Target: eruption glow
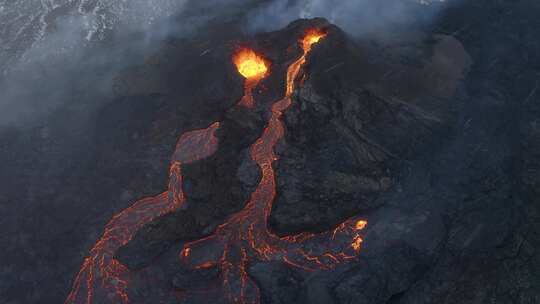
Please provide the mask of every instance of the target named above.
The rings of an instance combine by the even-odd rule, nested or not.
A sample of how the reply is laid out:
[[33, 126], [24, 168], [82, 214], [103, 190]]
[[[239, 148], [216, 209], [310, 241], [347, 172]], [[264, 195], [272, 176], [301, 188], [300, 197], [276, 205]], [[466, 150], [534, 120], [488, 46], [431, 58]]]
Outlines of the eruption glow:
[[238, 105], [249, 107], [254, 107], [254, 100], [252, 92], [262, 78], [263, 79], [267, 74], [268, 70], [268, 62], [261, 56], [257, 54], [251, 49], [242, 48], [234, 55], [233, 59], [238, 71], [246, 80], [244, 84], [244, 94]]
[[[78, 274], [75, 279], [72, 289], [65, 302], [66, 304], [93, 303], [102, 303], [94, 300], [97, 291], [103, 292], [110, 297], [112, 303], [128, 303], [128, 286], [130, 279], [129, 269], [115, 259], [114, 255], [118, 249], [129, 242], [141, 227], [160, 216], [178, 209], [184, 205], [185, 199], [182, 187], [182, 181], [181, 166], [207, 157], [213, 154], [218, 147], [218, 140], [214, 135], [220, 124], [216, 122], [206, 129], [191, 131], [182, 135], [178, 141], [176, 149], [171, 161], [169, 176], [169, 186], [168, 190], [156, 196], [140, 200], [117, 214], [107, 223], [102, 236], [91, 249], [90, 254], [84, 261]], [[101, 292], [100, 297], [105, 296]]]
[[308, 271], [330, 269], [340, 263], [355, 259], [361, 247], [362, 239], [359, 233], [368, 224], [364, 220], [350, 219], [333, 230], [318, 234], [306, 233], [280, 238], [268, 230], [267, 224], [276, 194], [276, 178], [272, 163], [278, 159], [274, 152], [274, 147], [282, 138], [285, 132], [281, 117], [283, 113], [292, 103], [292, 95], [295, 89], [295, 82], [306, 59], [313, 46], [327, 35], [317, 30], [309, 30], [300, 42], [303, 50], [301, 57], [292, 63], [287, 69], [286, 90], [284, 98], [274, 103], [271, 109], [271, 116], [263, 133], [250, 148], [251, 159], [260, 167], [262, 175], [260, 182], [243, 210], [233, 215], [223, 224], [219, 226], [211, 236], [186, 244], [180, 255], [180, 260], [186, 265], [195, 269], [211, 267], [218, 267], [221, 271], [223, 290], [231, 303], [260, 303], [259, 288], [249, 275], [248, 268], [253, 261], [280, 261], [294, 267]]

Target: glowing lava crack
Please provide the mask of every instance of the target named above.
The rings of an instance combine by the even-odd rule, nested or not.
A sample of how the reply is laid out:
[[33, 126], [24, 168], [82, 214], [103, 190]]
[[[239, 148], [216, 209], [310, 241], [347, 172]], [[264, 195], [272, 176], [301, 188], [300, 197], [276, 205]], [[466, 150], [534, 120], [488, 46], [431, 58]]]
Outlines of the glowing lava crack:
[[[276, 193], [276, 177], [272, 164], [277, 158], [273, 150], [284, 134], [284, 126], [280, 119], [284, 111], [291, 105], [295, 82], [313, 45], [325, 37], [325, 33], [315, 30], [309, 30], [300, 44], [303, 50], [303, 55], [288, 67], [286, 81], [286, 90], [284, 98], [274, 103], [271, 108], [271, 115], [262, 134], [251, 147], [250, 154], [262, 172], [262, 177], [256, 189], [252, 194], [244, 209], [228, 218], [211, 236], [186, 244], [180, 254], [181, 263], [195, 269], [217, 267], [221, 270], [224, 291], [232, 303], [259, 303], [260, 297], [258, 288], [248, 275], [247, 267], [253, 260], [264, 261], [278, 260], [303, 270], [329, 269], [340, 263], [355, 259], [361, 247], [362, 239], [359, 233], [368, 224], [364, 220], [352, 218], [341, 224], [333, 230], [319, 234], [303, 233], [294, 236], [278, 237], [268, 230], [267, 223]], [[113, 217], [106, 226], [103, 234], [91, 250], [74, 281], [72, 289], [65, 303], [93, 303], [95, 298], [107, 298], [114, 303], [129, 303], [128, 286], [131, 274], [127, 268], [114, 258], [115, 252], [129, 241], [142, 226], [162, 215], [180, 208], [185, 204], [181, 171], [182, 165], [203, 159], [213, 154], [218, 149], [218, 140], [214, 134], [221, 124], [217, 122], [205, 129], [187, 132], [180, 137], [171, 161], [168, 190], [154, 197], [142, 199]], [[253, 105], [252, 90], [268, 71], [266, 60], [250, 50], [240, 50], [233, 59], [240, 73], [246, 78], [244, 95], [239, 104], [249, 107]]]

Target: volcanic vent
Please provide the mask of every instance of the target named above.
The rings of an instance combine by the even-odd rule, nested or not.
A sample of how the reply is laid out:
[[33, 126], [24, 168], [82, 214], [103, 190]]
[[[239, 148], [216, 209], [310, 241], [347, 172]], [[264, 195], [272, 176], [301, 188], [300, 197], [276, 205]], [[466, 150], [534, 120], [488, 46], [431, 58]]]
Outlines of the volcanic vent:
[[182, 262], [194, 268], [219, 267], [225, 293], [232, 303], [258, 303], [260, 298], [258, 286], [251, 280], [247, 270], [248, 265], [255, 259], [265, 261], [278, 260], [295, 267], [308, 270], [329, 268], [341, 263], [355, 258], [361, 247], [362, 240], [359, 233], [367, 223], [360, 219], [350, 219], [331, 231], [321, 234], [302, 233], [297, 235], [279, 238], [268, 230], [268, 218], [276, 192], [276, 178], [272, 163], [278, 159], [273, 150], [285, 132], [280, 118], [291, 104], [297, 78], [313, 46], [327, 35], [320, 30], [310, 28], [301, 40], [303, 54], [287, 68], [285, 97], [271, 105], [271, 114], [263, 133], [250, 148], [251, 159], [256, 162], [262, 173], [260, 181], [244, 209], [233, 215], [210, 236], [187, 244], [183, 248], [181, 255]]
[[240, 74], [246, 79], [244, 86], [245, 88], [244, 95], [238, 104], [248, 107], [253, 107], [254, 103], [252, 91], [257, 85], [261, 79], [265, 77], [268, 72], [268, 62], [262, 57], [250, 49], [242, 48], [235, 53], [233, 60]]

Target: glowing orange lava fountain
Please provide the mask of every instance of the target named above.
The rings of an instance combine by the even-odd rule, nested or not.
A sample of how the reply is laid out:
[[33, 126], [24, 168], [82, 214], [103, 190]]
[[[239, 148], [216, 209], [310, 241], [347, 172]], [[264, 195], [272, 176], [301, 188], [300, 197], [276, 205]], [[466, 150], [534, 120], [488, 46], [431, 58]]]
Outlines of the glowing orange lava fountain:
[[[224, 290], [232, 303], [259, 303], [259, 289], [249, 277], [247, 270], [248, 263], [253, 260], [265, 261], [278, 260], [305, 270], [328, 269], [342, 262], [355, 259], [363, 241], [359, 233], [368, 222], [358, 219], [349, 219], [331, 231], [318, 234], [304, 233], [286, 237], [278, 237], [267, 230], [267, 222], [276, 193], [275, 174], [272, 164], [277, 158], [272, 149], [284, 135], [284, 128], [280, 119], [283, 113], [292, 103], [291, 97], [295, 88], [295, 81], [313, 45], [325, 37], [325, 33], [311, 29], [301, 42], [303, 53], [301, 57], [290, 65], [287, 71], [287, 83], [285, 97], [273, 104], [269, 121], [262, 135], [251, 147], [251, 157], [261, 169], [262, 177], [245, 208], [232, 216], [223, 224], [218, 227], [213, 235], [185, 245], [180, 255], [182, 263], [195, 268], [220, 267]], [[203, 159], [213, 154], [218, 149], [218, 140], [214, 135], [220, 124], [216, 122], [205, 129], [187, 132], [180, 137], [171, 161], [168, 190], [154, 197], [142, 199], [114, 216], [107, 224], [103, 234], [91, 250], [74, 281], [72, 289], [66, 300], [66, 304], [93, 303], [99, 292], [99, 299], [108, 298], [114, 303], [129, 303], [128, 286], [131, 274], [127, 268], [114, 258], [115, 252], [129, 241], [142, 226], [162, 215], [180, 208], [185, 204], [181, 171], [182, 165]], [[242, 50], [233, 58], [239, 71], [246, 79], [244, 96], [239, 105], [253, 106], [252, 88], [266, 75], [268, 68], [264, 59], [252, 51]]]
[[265, 59], [258, 55], [252, 50], [243, 48], [238, 51], [233, 58], [233, 60], [239, 72], [246, 80], [244, 86], [244, 95], [238, 104], [250, 108], [254, 106], [254, 101], [252, 91], [257, 85], [261, 79], [265, 77], [268, 71], [268, 65]]
[[303, 233], [293, 236], [279, 237], [269, 231], [267, 227], [268, 219], [276, 193], [276, 178], [272, 164], [277, 158], [273, 150], [276, 144], [284, 136], [284, 127], [280, 119], [283, 113], [292, 103], [291, 97], [295, 88], [295, 81], [313, 45], [326, 36], [322, 31], [310, 30], [302, 41], [303, 55], [290, 65], [287, 71], [287, 82], [285, 97], [272, 105], [270, 119], [261, 137], [251, 146], [250, 155], [262, 170], [262, 177], [245, 208], [231, 217], [223, 224], [218, 227], [213, 235], [185, 245], [180, 255], [181, 261], [192, 268], [220, 267], [224, 291], [232, 303], [260, 303], [259, 289], [249, 276], [247, 270], [248, 264], [255, 259], [261, 261], [279, 260], [304, 270], [329, 269], [340, 263], [356, 258], [362, 242], [359, 232], [366, 226], [367, 222], [359, 219], [350, 219], [331, 231], [319, 234]]

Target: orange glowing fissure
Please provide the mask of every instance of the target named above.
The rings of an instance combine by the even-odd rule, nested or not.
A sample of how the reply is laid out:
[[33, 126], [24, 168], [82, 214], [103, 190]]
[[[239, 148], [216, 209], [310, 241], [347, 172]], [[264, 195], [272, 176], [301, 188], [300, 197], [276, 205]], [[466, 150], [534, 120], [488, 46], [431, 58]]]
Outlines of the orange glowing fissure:
[[[300, 43], [304, 54], [287, 68], [285, 97], [271, 106], [271, 116], [263, 133], [251, 147], [250, 154], [261, 170], [262, 176], [257, 188], [252, 194], [244, 209], [228, 218], [211, 236], [185, 244], [179, 256], [181, 263], [194, 269], [217, 267], [221, 270], [223, 291], [231, 303], [260, 303], [259, 289], [249, 275], [247, 268], [254, 261], [280, 261], [294, 267], [308, 271], [330, 269], [340, 263], [356, 259], [362, 243], [361, 231], [368, 225], [365, 220], [354, 218], [347, 220], [331, 231], [316, 234], [306, 233], [280, 238], [267, 229], [267, 223], [276, 194], [276, 178], [272, 164], [277, 158], [273, 150], [275, 146], [284, 136], [284, 126], [281, 120], [282, 113], [291, 105], [297, 77], [313, 45], [325, 37], [325, 33], [315, 30], [309, 30]], [[93, 303], [98, 291], [100, 299], [107, 298], [113, 303], [129, 303], [128, 287], [130, 276], [129, 269], [113, 258], [117, 249], [126, 244], [143, 225], [166, 213], [182, 208], [185, 202], [182, 184], [181, 166], [210, 156], [217, 150], [218, 142], [214, 132], [219, 128], [219, 121], [205, 129], [187, 132], [180, 137], [171, 161], [169, 185], [168, 190], [154, 197], [140, 200], [113, 217], [106, 226], [104, 233], [91, 250], [74, 281], [72, 289], [65, 303]], [[250, 62], [245, 65], [239, 64], [238, 53], [234, 58], [240, 73], [246, 77], [246, 89], [250, 78], [258, 81], [266, 75], [268, 67], [252, 67]], [[264, 59], [254, 53], [247, 58], [260, 58], [266, 64]]]

